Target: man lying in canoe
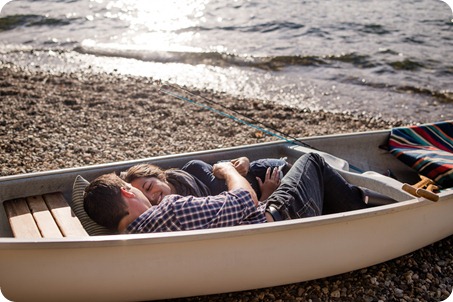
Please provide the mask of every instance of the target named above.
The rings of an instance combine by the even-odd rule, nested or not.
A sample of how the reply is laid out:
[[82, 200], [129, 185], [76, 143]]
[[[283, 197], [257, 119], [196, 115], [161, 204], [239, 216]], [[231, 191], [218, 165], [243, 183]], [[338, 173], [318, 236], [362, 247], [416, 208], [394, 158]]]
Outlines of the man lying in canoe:
[[[126, 233], [143, 233], [214, 228], [301, 218], [365, 208], [372, 206], [369, 200], [379, 200], [380, 204], [391, 203], [395, 201], [378, 193], [349, 184], [341, 175], [325, 162], [321, 156], [315, 153], [310, 153], [302, 156], [297, 160], [287, 174], [282, 178], [279, 186], [265, 201], [259, 202], [256, 194], [247, 180], [236, 170], [231, 162], [221, 162], [213, 166], [213, 173], [217, 178], [225, 180], [228, 190], [214, 196], [201, 197], [174, 195], [164, 195], [158, 205], [152, 205], [143, 193], [114, 174], [106, 174], [95, 179], [86, 189], [84, 199], [84, 207], [88, 215], [100, 225]], [[274, 180], [279, 177], [275, 169], [272, 173], [267, 172], [266, 180]]]
[[[190, 195], [197, 197], [216, 195], [228, 190], [225, 181], [214, 176], [213, 171], [213, 166], [201, 160], [191, 160], [180, 169], [170, 169], [164, 170], [155, 165], [146, 163], [133, 166], [120, 175], [124, 180], [141, 191], [148, 199], [152, 205], [157, 205], [161, 200], [163, 195], [176, 194], [185, 196]], [[231, 162], [236, 170], [247, 179], [256, 193], [259, 200], [264, 202], [279, 185], [279, 180], [266, 179], [266, 174], [267, 170], [276, 168], [280, 171], [279, 176], [282, 177], [288, 172], [291, 166], [285, 159], [268, 158], [256, 160], [251, 162], [247, 157], [241, 157], [231, 160]]]

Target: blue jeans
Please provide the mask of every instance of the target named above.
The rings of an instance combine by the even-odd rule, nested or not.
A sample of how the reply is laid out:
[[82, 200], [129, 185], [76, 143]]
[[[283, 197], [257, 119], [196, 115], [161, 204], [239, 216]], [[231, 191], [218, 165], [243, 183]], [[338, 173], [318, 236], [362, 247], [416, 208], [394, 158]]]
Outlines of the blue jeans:
[[267, 209], [270, 206], [277, 210], [283, 220], [293, 219], [354, 210], [367, 207], [363, 200], [362, 190], [358, 187], [350, 184], [335, 170], [325, 162], [321, 156], [315, 153], [308, 153], [300, 157], [282, 180], [280, 186], [271, 195], [267, 200]]
[[[212, 165], [209, 164], [200, 160], [191, 160], [181, 168], [182, 169], [203, 182], [210, 190], [212, 195], [217, 195], [228, 190], [225, 181], [215, 177], [212, 172]], [[289, 165], [284, 159], [276, 159], [268, 158], [266, 159], [261, 159], [251, 162], [249, 171], [246, 177], [259, 198], [261, 194], [258, 182], [257, 183], [256, 177], [260, 177], [264, 183], [267, 167], [276, 168], [274, 167], [282, 168], [282, 173], [285, 174], [289, 169]]]

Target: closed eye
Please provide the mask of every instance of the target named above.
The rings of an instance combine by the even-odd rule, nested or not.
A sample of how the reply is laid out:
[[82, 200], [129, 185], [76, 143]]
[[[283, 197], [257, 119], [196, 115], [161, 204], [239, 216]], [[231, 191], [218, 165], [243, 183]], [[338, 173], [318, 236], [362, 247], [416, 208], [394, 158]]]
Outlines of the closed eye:
[[153, 182], [151, 181], [147, 181], [149, 182], [145, 182], [142, 187], [143, 187], [143, 189], [147, 192], [152, 188], [153, 184]]

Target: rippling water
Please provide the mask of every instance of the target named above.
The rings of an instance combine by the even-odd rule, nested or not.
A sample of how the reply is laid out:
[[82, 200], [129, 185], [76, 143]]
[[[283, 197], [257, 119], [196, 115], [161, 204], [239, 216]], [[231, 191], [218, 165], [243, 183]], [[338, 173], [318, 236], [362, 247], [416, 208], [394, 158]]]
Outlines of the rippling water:
[[302, 107], [359, 113], [424, 122], [453, 118], [453, 33], [452, 12], [446, 3], [439, 0], [324, 0], [287, 0], [283, 1], [233, 0], [152, 1], [134, 0], [68, 0], [52, 1], [14, 0], [6, 5], [0, 15], [0, 61], [23, 65], [33, 65], [52, 70], [101, 70], [152, 77], [197, 87], [219, 90], [245, 97], [254, 97]]

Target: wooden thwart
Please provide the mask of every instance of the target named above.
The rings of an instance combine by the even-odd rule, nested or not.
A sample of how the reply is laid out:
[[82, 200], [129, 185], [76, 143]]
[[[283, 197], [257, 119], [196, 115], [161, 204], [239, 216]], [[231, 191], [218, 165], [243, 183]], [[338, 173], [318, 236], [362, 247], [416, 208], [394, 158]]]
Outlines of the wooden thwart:
[[403, 184], [402, 189], [407, 192], [417, 197], [423, 197], [429, 200], [436, 202], [439, 200], [439, 196], [433, 192], [438, 191], [439, 187], [435, 185], [434, 181], [422, 175], [419, 175], [421, 180], [415, 184], [411, 185], [407, 184], [408, 183]]
[[436, 202], [439, 200], [439, 196], [436, 194], [430, 191], [420, 188], [416, 188], [406, 183], [404, 183], [402, 187], [403, 190], [417, 197], [423, 197], [429, 200]]
[[51, 238], [72, 237], [89, 236], [73, 212], [61, 193], [52, 193], [38, 196], [34, 196], [20, 199], [5, 201], [4, 205], [14, 236], [18, 238]]

